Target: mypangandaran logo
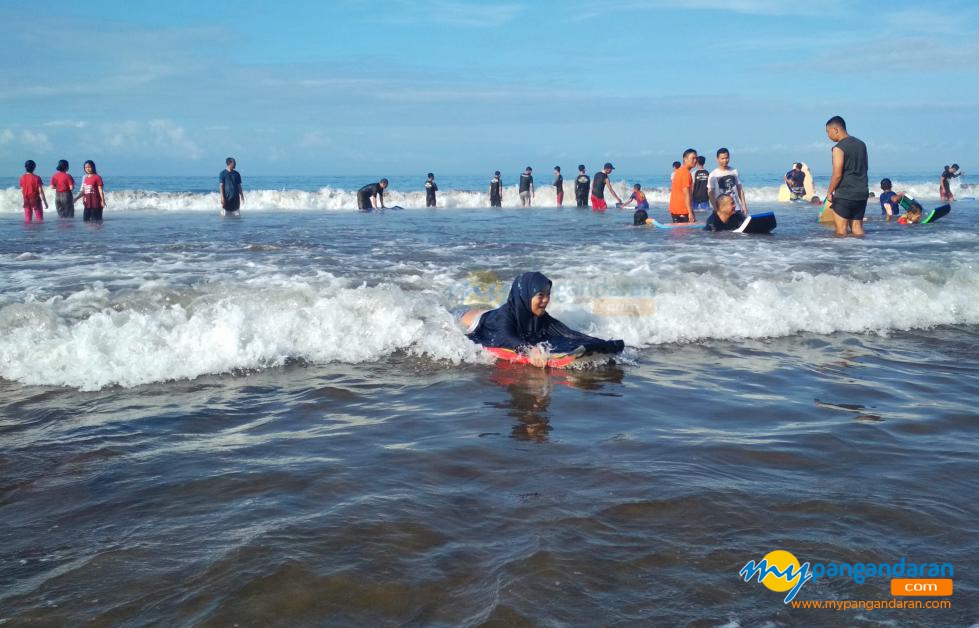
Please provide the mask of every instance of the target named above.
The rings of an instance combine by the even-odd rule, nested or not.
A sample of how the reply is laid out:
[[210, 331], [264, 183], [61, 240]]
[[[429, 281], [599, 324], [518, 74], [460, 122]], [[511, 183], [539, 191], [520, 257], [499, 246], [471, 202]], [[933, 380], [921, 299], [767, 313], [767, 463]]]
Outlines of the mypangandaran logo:
[[783, 550], [776, 550], [768, 553], [757, 565], [752, 559], [739, 572], [746, 582], [757, 576], [757, 580], [770, 590], [778, 592], [788, 592], [784, 600], [786, 604], [793, 600], [802, 586], [813, 577], [808, 574], [809, 568], [809, 562], [801, 565], [796, 557], [790, 552]]
[[863, 584], [868, 577], [912, 578], [954, 578], [954, 567], [949, 563], [918, 563], [908, 562], [905, 556], [895, 563], [845, 563], [802, 563], [790, 552], [783, 550], [777, 550], [767, 553], [760, 562], [750, 561], [738, 572], [747, 583], [754, 578], [770, 590], [778, 592], [787, 592], [784, 602], [788, 604], [794, 599], [803, 585], [811, 581], [816, 582], [821, 578], [848, 577], [858, 584]]

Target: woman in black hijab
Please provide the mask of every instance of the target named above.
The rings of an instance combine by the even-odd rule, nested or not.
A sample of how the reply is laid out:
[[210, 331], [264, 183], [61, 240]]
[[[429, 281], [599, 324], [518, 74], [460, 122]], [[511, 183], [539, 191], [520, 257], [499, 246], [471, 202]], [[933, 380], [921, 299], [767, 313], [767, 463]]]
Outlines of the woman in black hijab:
[[467, 329], [467, 337], [485, 347], [502, 348], [526, 352], [532, 364], [539, 367], [545, 366], [550, 353], [574, 354], [579, 357], [591, 353], [618, 353], [624, 349], [623, 340], [605, 340], [589, 336], [571, 329], [545, 312], [549, 301], [552, 282], [540, 272], [528, 272], [517, 277], [513, 282], [507, 301], [499, 308], [485, 312], [471, 310], [460, 315], [457, 320]]

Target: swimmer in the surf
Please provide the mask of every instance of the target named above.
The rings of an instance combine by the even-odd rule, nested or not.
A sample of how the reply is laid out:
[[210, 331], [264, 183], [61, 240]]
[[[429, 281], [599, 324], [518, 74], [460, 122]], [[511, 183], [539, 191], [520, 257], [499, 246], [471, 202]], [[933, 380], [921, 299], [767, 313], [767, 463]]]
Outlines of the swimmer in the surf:
[[379, 182], [368, 184], [362, 187], [358, 192], [358, 209], [363, 210], [370, 211], [374, 209], [381, 209], [385, 208], [383, 198], [383, 194], [389, 183], [386, 178], [382, 178]]
[[571, 329], [545, 312], [550, 300], [552, 282], [540, 272], [526, 272], [514, 279], [507, 301], [497, 309], [486, 311], [461, 308], [453, 312], [456, 321], [471, 340], [485, 347], [503, 348], [524, 352], [533, 366], [543, 368], [552, 354], [586, 353], [590, 352], [607, 353], [618, 353], [624, 349], [623, 340], [605, 340], [593, 337]]
[[921, 222], [923, 211], [922, 206], [916, 201], [911, 201], [911, 205], [905, 214], [898, 219], [898, 224], [916, 224]]
[[948, 201], [955, 201], [954, 196], [951, 191], [950, 180], [962, 176], [958, 164], [952, 164], [952, 167], [946, 166], [940, 176], [940, 199]]
[[901, 199], [905, 196], [905, 192], [895, 193], [892, 189], [892, 182], [888, 177], [881, 180], [880, 185], [882, 192], [879, 198], [882, 213], [881, 215], [885, 217], [886, 221], [890, 221], [900, 214], [900, 205]]
[[736, 211], [736, 206], [733, 197], [729, 194], [722, 194], [716, 198], [717, 209], [710, 215], [705, 224], [704, 230], [709, 231], [728, 231], [735, 230], [740, 227], [745, 218], [740, 212]]
[[490, 206], [493, 207], [502, 207], [502, 187], [501, 174], [499, 170], [497, 170], [490, 182], [489, 190]]
[[426, 207], [436, 207], [436, 192], [438, 191], [438, 187], [435, 181], [434, 173], [428, 173], [426, 182], [425, 182], [424, 186], [426, 194]]
[[575, 180], [575, 185], [576, 207], [587, 207], [589, 198], [590, 184], [590, 178], [586, 173], [586, 169], [583, 164], [578, 166], [578, 174]]
[[602, 170], [594, 174], [592, 178], [591, 203], [592, 209], [598, 211], [603, 211], [608, 208], [604, 196], [606, 188], [614, 196], [617, 202], [621, 204], [622, 200], [615, 191], [609, 179], [610, 174], [614, 168], [612, 164], [607, 162], [604, 165]]
[[649, 204], [647, 198], [641, 189], [641, 185], [637, 183], [633, 187], [633, 191], [628, 200], [624, 203], [620, 204], [621, 207], [629, 206], [634, 200], [636, 204], [636, 210], [634, 214], [634, 220], [633, 225], [636, 226], [647, 224]]

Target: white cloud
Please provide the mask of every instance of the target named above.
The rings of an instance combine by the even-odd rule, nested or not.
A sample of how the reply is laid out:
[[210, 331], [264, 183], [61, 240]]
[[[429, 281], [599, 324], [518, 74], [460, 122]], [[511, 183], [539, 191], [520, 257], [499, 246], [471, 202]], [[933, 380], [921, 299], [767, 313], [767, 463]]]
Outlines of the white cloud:
[[44, 123], [43, 126], [51, 128], [72, 128], [81, 129], [87, 127], [88, 123], [85, 121], [59, 120], [54, 120]]
[[527, 9], [524, 5], [513, 3], [478, 3], [472, 4], [455, 0], [430, 0], [424, 4], [408, 0], [402, 0], [394, 7], [388, 7], [377, 21], [392, 23], [437, 23], [463, 27], [498, 27], [510, 22]]
[[168, 119], [155, 119], [147, 122], [129, 121], [104, 125], [101, 129], [103, 139], [112, 148], [125, 152], [134, 152], [138, 150], [158, 152], [173, 156], [195, 160], [203, 157], [204, 151], [188, 134], [185, 128]]
[[318, 147], [325, 147], [333, 144], [333, 140], [328, 136], [319, 130], [314, 130], [306, 133], [300, 138], [299, 143], [300, 146], [313, 148]]
[[49, 139], [45, 133], [34, 131], [27, 129], [15, 129], [5, 128], [0, 133], [0, 145], [8, 145], [15, 146], [21, 149], [35, 151], [49, 151], [53, 148]]
[[151, 131], [154, 135], [156, 144], [161, 147], [169, 147], [185, 155], [191, 159], [200, 159], [203, 155], [203, 151], [187, 134], [186, 130], [182, 127], [169, 120], [152, 120], [149, 124]]

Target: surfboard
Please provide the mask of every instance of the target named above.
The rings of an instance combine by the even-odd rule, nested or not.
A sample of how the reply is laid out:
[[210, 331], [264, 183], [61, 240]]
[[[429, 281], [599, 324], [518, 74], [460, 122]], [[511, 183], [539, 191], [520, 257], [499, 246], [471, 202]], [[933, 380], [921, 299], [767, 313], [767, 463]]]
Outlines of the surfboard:
[[787, 185], [783, 183], [779, 188], [777, 198], [778, 202], [790, 202], [792, 199], [792, 195]]
[[703, 227], [703, 223], [671, 223], [667, 224], [661, 223], [653, 219], [647, 219], [652, 221], [653, 226], [657, 228], [667, 229], [684, 228], [690, 228]]
[[[504, 348], [494, 347], [484, 347], [484, 349], [499, 360], [505, 361], [516, 364], [531, 364], [529, 357], [513, 350]], [[547, 366], [551, 368], [566, 368], [572, 364], [579, 357], [585, 353], [582, 347], [581, 351], [576, 353], [552, 354], [547, 362]]]
[[945, 216], [950, 212], [951, 208], [950, 204], [946, 204], [933, 209], [921, 222], [921, 224], [928, 224], [936, 221]]
[[834, 223], [836, 215], [828, 199], [822, 204], [818, 217], [818, 222], [823, 223]]
[[404, 210], [404, 208], [400, 206], [393, 206], [391, 207], [387, 207], [384, 209], [393, 210]]
[[740, 227], [733, 231], [737, 233], [760, 234], [769, 234], [777, 225], [776, 219], [773, 212], [763, 212], [765, 213], [752, 214], [745, 218]]
[[800, 162], [802, 165], [802, 171], [805, 175], [803, 187], [804, 186], [806, 200], [811, 198], [815, 195], [813, 179], [810, 169], [805, 162]]

